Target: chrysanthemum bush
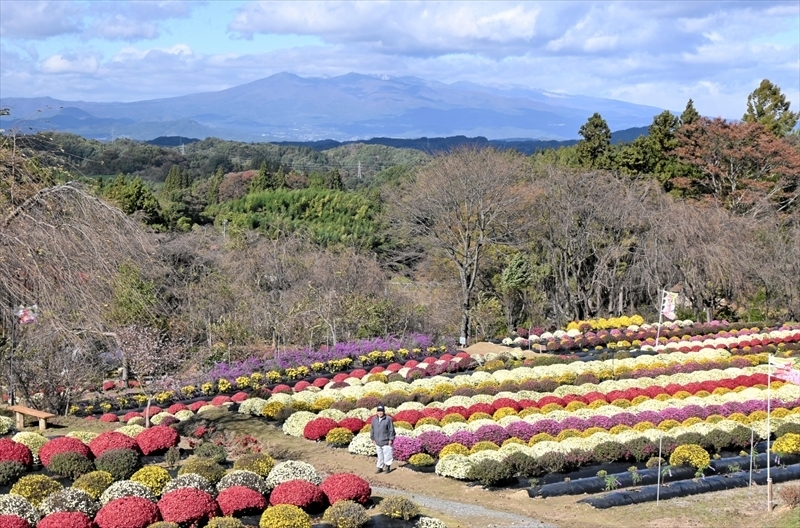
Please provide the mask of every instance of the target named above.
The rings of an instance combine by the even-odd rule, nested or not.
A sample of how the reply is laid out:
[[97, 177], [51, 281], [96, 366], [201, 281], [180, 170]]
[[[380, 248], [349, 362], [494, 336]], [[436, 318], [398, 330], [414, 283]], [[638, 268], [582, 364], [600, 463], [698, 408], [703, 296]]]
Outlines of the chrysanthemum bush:
[[34, 505], [31, 504], [28, 500], [21, 496], [14, 494], [4, 494], [0, 496], [0, 515], [11, 515], [18, 516], [26, 520], [31, 526], [35, 526], [40, 518], [40, 514]]
[[195, 488], [180, 488], [163, 495], [158, 502], [158, 508], [163, 520], [177, 523], [181, 525], [200, 524], [215, 516], [219, 515], [219, 509], [217, 503], [211, 495]]
[[261, 398], [253, 397], [254, 398], [249, 398], [239, 404], [238, 413], [252, 415], [256, 416], [260, 416], [265, 405], [268, 401]]
[[217, 490], [220, 492], [230, 487], [236, 486], [249, 488], [263, 495], [268, 494], [270, 489], [267, 485], [266, 480], [254, 472], [246, 470], [238, 470], [236, 469], [227, 473], [217, 484]]
[[288, 504], [294, 505], [310, 512], [320, 511], [327, 505], [327, 498], [318, 485], [312, 483], [306, 480], [297, 479], [281, 483], [274, 488], [270, 494], [269, 501], [271, 505]]
[[180, 437], [177, 431], [171, 427], [158, 425], [150, 428], [143, 431], [136, 436], [136, 441], [143, 454], [148, 455], [164, 452], [171, 447], [177, 446], [180, 440]]
[[283, 425], [282, 429], [285, 434], [295, 437], [302, 437], [304, 432], [305, 426], [311, 421], [318, 417], [313, 413], [308, 411], [298, 411], [287, 418]]
[[266, 479], [267, 486], [272, 489], [282, 483], [298, 479], [306, 480], [317, 486], [323, 481], [313, 465], [301, 461], [293, 460], [289, 460], [276, 464]]
[[16, 515], [0, 515], [0, 526], [3, 526], [5, 528], [33, 528], [28, 521]]
[[37, 528], [94, 528], [94, 524], [93, 519], [81, 512], [57, 512], [44, 517], [37, 523]]
[[356, 502], [348, 500], [341, 500], [326, 509], [323, 516], [323, 520], [327, 523], [332, 525], [336, 528], [359, 528], [369, 522], [370, 518], [365, 509], [362, 505]]
[[95, 459], [95, 466], [98, 470], [110, 473], [115, 480], [123, 480], [127, 479], [139, 468], [140, 464], [139, 457], [136, 451], [124, 448], [122, 449], [113, 449], [105, 451]]
[[10, 489], [10, 494], [19, 495], [29, 501], [33, 506], [38, 507], [42, 501], [52, 494], [63, 489], [63, 486], [57, 481], [45, 475], [25, 475], [18, 480]]
[[800, 455], [800, 434], [788, 433], [777, 439], [772, 446], [772, 450], [782, 456], [791, 455]]
[[192, 456], [185, 461], [178, 471], [178, 475], [183, 475], [189, 473], [195, 473], [202, 476], [210, 483], [214, 485], [224, 476], [225, 470], [218, 464], [210, 459]]
[[136, 440], [124, 434], [114, 431], [108, 431], [100, 434], [89, 442], [89, 447], [93, 455], [98, 458], [107, 451], [112, 450], [127, 449], [139, 454], [140, 450]]
[[372, 491], [369, 482], [357, 475], [349, 473], [341, 473], [330, 475], [320, 484], [320, 488], [327, 498], [330, 504], [334, 504], [338, 501], [345, 500], [355, 501], [361, 504], [366, 504], [370, 501]]
[[85, 491], [75, 488], [66, 488], [51, 495], [42, 501], [39, 507], [39, 511], [44, 515], [48, 515], [58, 512], [80, 512], [85, 514], [91, 518], [96, 514], [100, 507], [99, 503], [91, 498]]
[[0, 435], [5, 435], [15, 430], [14, 422], [10, 417], [0, 416]]
[[86, 492], [92, 500], [98, 500], [104, 491], [114, 482], [114, 478], [111, 473], [104, 471], [95, 471], [83, 475], [73, 482], [72, 488]]
[[367, 456], [376, 456], [377, 454], [376, 448], [371, 439], [369, 433], [359, 433], [353, 438], [348, 447], [348, 451], [352, 454]]
[[244, 455], [235, 460], [233, 465], [234, 469], [238, 469], [251, 471], [262, 477], [267, 477], [275, 465], [274, 459], [268, 455], [259, 453]]
[[48, 471], [58, 476], [73, 479], [79, 478], [82, 475], [93, 471], [95, 467], [91, 461], [83, 455], [72, 451], [67, 451], [55, 454], [51, 457], [47, 466]]
[[112, 483], [101, 495], [99, 499], [100, 504], [103, 505], [120, 498], [127, 497], [140, 497], [152, 502], [156, 502], [156, 496], [150, 488], [141, 483], [130, 480], [123, 480]]
[[230, 517], [224, 516], [226, 517], [214, 517], [206, 524], [206, 528], [245, 528], [243, 523], [239, 518]]
[[150, 489], [155, 496], [160, 496], [164, 487], [172, 478], [167, 470], [161, 467], [153, 465], [148, 465], [136, 471], [130, 478], [131, 481], [138, 482]]
[[194, 488], [208, 493], [213, 496], [216, 492], [216, 488], [204, 477], [195, 473], [185, 473], [168, 482], [162, 490], [162, 495], [166, 494], [172, 491], [183, 488]]
[[443, 476], [460, 480], [469, 480], [471, 475], [472, 464], [467, 456], [458, 454], [450, 454], [438, 460], [435, 469], [436, 474]]
[[380, 504], [381, 511], [387, 516], [391, 518], [402, 519], [407, 521], [417, 517], [420, 513], [419, 506], [411, 500], [405, 497], [396, 495], [384, 498]]
[[33, 456], [34, 462], [38, 463], [39, 459], [38, 454], [40, 449], [48, 442], [47, 438], [36, 432], [22, 431], [15, 434], [12, 438], [13, 441], [27, 446], [30, 450]]
[[125, 497], [109, 502], [100, 509], [95, 517], [95, 522], [99, 528], [146, 528], [151, 524], [161, 520], [161, 518], [158, 508], [155, 503], [140, 497]]
[[446, 523], [437, 518], [424, 516], [422, 516], [415, 522], [414, 528], [447, 528]]
[[697, 469], [703, 469], [709, 467], [710, 463], [710, 456], [707, 451], [698, 445], [690, 444], [686, 445], [678, 446], [671, 455], [669, 461], [670, 465], [679, 466], [686, 465], [691, 466]]
[[324, 417], [318, 417], [306, 423], [303, 431], [303, 435], [307, 440], [317, 441], [322, 439], [333, 429], [337, 426], [336, 420]]
[[0, 438], [0, 461], [8, 461], [15, 462], [22, 465], [26, 468], [29, 468], [33, 462], [33, 456], [30, 448], [26, 445], [7, 438]]
[[133, 423], [129, 422], [127, 425], [117, 428], [115, 432], [123, 434], [131, 438], [135, 438], [139, 434], [145, 430], [145, 427], [141, 424]]
[[290, 504], [282, 504], [276, 506], [270, 507], [265, 510], [262, 515], [259, 522], [259, 528], [311, 528], [312, 525], [310, 515], [300, 508]]
[[217, 502], [223, 515], [228, 516], [234, 516], [248, 514], [256, 511], [260, 512], [267, 508], [267, 502], [264, 495], [248, 487], [242, 486], [231, 486], [221, 491], [217, 497]]
[[68, 437], [61, 437], [50, 440], [41, 447], [39, 451], [39, 457], [42, 463], [45, 467], [49, 466], [52, 457], [57, 454], [62, 453], [71, 452], [79, 454], [88, 459], [91, 457], [91, 452], [87, 446], [81, 441], [77, 439]]

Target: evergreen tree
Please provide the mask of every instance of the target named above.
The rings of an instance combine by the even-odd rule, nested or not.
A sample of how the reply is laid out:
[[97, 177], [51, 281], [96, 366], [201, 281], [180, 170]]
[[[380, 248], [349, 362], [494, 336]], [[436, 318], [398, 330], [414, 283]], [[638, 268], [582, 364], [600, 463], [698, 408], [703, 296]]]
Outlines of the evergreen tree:
[[601, 168], [607, 166], [608, 156], [610, 151], [611, 137], [611, 132], [606, 122], [599, 113], [594, 113], [580, 129], [579, 134], [583, 138], [578, 144], [579, 157], [583, 165], [593, 168]]
[[344, 184], [341, 176], [338, 169], [334, 169], [327, 174], [327, 189], [335, 190], [344, 191]]
[[277, 171], [272, 171], [268, 176], [268, 182], [269, 188], [274, 189], [280, 189], [286, 187], [286, 174], [283, 167], [279, 167]]
[[222, 167], [218, 167], [214, 176], [210, 179], [208, 189], [207, 196], [207, 200], [208, 204], [214, 204], [219, 203], [219, 192], [220, 186], [224, 178], [224, 172]]
[[266, 163], [262, 163], [261, 167], [258, 173], [251, 181], [249, 185], [249, 192], [252, 193], [260, 192], [271, 188]]
[[790, 111], [790, 103], [777, 85], [772, 84], [768, 79], [764, 79], [756, 90], [749, 95], [747, 101], [747, 109], [742, 119], [745, 122], [753, 122], [761, 124], [778, 137], [783, 137], [790, 133], [800, 118], [800, 113]]
[[680, 117], [680, 126], [686, 125], [690, 125], [696, 122], [700, 117], [700, 115], [695, 108], [692, 99], [689, 99], [683, 112]]
[[169, 194], [179, 190], [182, 186], [181, 176], [182, 177], [180, 169], [177, 165], [173, 165], [170, 169], [165, 181], [163, 188], [163, 192], [166, 194]]

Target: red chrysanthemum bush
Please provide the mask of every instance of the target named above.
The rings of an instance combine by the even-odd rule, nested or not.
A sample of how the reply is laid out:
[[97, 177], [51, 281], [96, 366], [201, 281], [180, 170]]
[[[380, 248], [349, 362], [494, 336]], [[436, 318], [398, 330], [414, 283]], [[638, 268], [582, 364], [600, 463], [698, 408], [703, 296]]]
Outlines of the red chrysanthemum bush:
[[94, 457], [98, 457], [107, 451], [117, 449], [128, 449], [138, 453], [140, 450], [136, 440], [124, 434], [113, 431], [102, 433], [89, 442], [89, 447]]
[[230, 400], [236, 403], [240, 403], [248, 399], [249, 395], [245, 392], [240, 391], [231, 396]]
[[106, 413], [102, 415], [101, 415], [99, 419], [102, 422], [110, 423], [117, 422], [119, 421], [119, 417], [115, 414], [111, 413]]
[[297, 479], [288, 481], [280, 484], [273, 489], [270, 495], [269, 503], [274, 506], [284, 504], [294, 505], [308, 511], [319, 511], [325, 507], [327, 499], [320, 487], [306, 480]]
[[215, 406], [220, 406], [226, 403], [230, 403], [232, 401], [230, 397], [225, 395], [218, 395], [213, 398], [210, 403]]
[[91, 451], [85, 444], [76, 438], [66, 437], [60, 437], [49, 441], [43, 445], [39, 451], [39, 458], [44, 466], [48, 467], [53, 456], [61, 453], [72, 452], [79, 454], [91, 460]]
[[184, 404], [180, 403], [176, 403], [171, 405], [166, 409], [168, 413], [173, 415], [182, 410], [186, 410], [189, 408]]
[[168, 426], [158, 425], [145, 430], [138, 434], [135, 439], [144, 456], [165, 451], [171, 447], [177, 446], [180, 440], [180, 436], [176, 430]]
[[32, 453], [26, 445], [19, 443], [7, 438], [0, 438], [0, 461], [7, 461], [16, 462], [28, 468], [32, 465], [33, 461]]
[[327, 498], [330, 504], [334, 504], [338, 501], [343, 500], [351, 500], [365, 505], [370, 500], [371, 494], [371, 488], [368, 482], [359, 476], [354, 474], [346, 473], [340, 473], [329, 476], [321, 483], [320, 488]]
[[148, 409], [144, 409], [141, 414], [145, 417], [150, 416], [148, 417], [152, 417], [161, 412], [163, 412], [161, 408], [157, 406], [152, 406]]
[[391, 363], [387, 365], [386, 370], [393, 373], [398, 372], [404, 367], [399, 363], [394, 362], [396, 363]]
[[137, 412], [132, 411], [125, 414], [122, 419], [123, 422], [127, 422], [130, 420], [134, 418], [143, 418], [143, 414], [138, 412]]
[[490, 404], [486, 403], [476, 403], [467, 408], [468, 412], [470, 416], [477, 413], [485, 413], [490, 415], [494, 414], [496, 409]]
[[363, 427], [365, 422], [357, 417], [347, 417], [338, 422], [338, 427], [346, 428], [356, 435]]
[[415, 360], [409, 360], [404, 363], [404, 367], [409, 369], [417, 367], [419, 364], [419, 362]]
[[209, 405], [209, 402], [205, 401], [196, 401], [198, 402], [191, 403], [188, 407], [188, 409], [195, 413], [197, 413], [199, 409], [206, 405]]
[[492, 404], [494, 411], [506, 407], [512, 408], [516, 411], [519, 411], [521, 408], [518, 401], [510, 398], [496, 398]]
[[71, 511], [69, 512], [64, 511], [52, 513], [41, 519], [37, 524], [37, 528], [94, 528], [95, 524], [91, 518], [84, 513]]
[[164, 521], [177, 523], [181, 525], [200, 524], [211, 518], [219, 515], [219, 507], [213, 497], [208, 493], [196, 488], [180, 488], [164, 494], [158, 502], [158, 509]]
[[423, 416], [420, 411], [416, 410], [405, 410], [397, 412], [392, 418], [396, 422], [401, 422], [399, 421], [407, 422], [414, 426]]
[[324, 388], [330, 381], [330, 380], [324, 377], [319, 377], [315, 379], [314, 379], [312, 383], [313, 386], [320, 388]]
[[354, 369], [348, 376], [360, 379], [367, 375], [367, 371], [364, 369]]
[[4, 528], [31, 528], [31, 527], [27, 520], [15, 515], [0, 515], [0, 525]]
[[294, 384], [293, 388], [294, 392], [300, 392], [312, 385], [308, 381], [302, 380]]
[[444, 415], [451, 414], [460, 414], [463, 418], [467, 418], [471, 415], [466, 408], [462, 406], [452, 406], [444, 409]]
[[260, 512], [267, 508], [267, 502], [263, 495], [250, 488], [242, 486], [232, 486], [221, 491], [218, 495], [216, 499], [223, 516], [236, 516], [251, 513], [256, 511]]
[[95, 522], [99, 528], [145, 528], [151, 524], [160, 520], [161, 518], [158, 507], [152, 502], [146, 499], [139, 497], [124, 497], [111, 501], [101, 508], [95, 517]]
[[331, 418], [323, 417], [319, 417], [308, 422], [304, 428], [303, 435], [306, 439], [316, 441], [324, 438], [333, 428], [337, 427], [337, 422]]
[[291, 394], [292, 392], [292, 388], [285, 384], [278, 384], [272, 389], [272, 393], [275, 394], [282, 393]]
[[369, 374], [374, 374], [381, 373], [385, 371], [385, 368], [381, 366], [375, 366], [369, 370]]

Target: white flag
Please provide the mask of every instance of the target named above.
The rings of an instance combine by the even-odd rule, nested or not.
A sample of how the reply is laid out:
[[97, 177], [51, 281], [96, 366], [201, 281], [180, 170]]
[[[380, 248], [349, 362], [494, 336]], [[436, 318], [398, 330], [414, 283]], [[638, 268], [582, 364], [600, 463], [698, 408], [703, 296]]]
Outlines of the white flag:
[[675, 309], [678, 296], [678, 293], [670, 292], [664, 292], [661, 314], [666, 318], [670, 320], [676, 319]]

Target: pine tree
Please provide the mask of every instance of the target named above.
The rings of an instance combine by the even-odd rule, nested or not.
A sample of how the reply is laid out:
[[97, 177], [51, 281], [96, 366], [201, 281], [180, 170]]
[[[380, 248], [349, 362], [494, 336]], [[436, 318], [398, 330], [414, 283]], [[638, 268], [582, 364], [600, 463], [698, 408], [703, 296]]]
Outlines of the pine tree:
[[783, 137], [790, 133], [800, 118], [800, 113], [790, 111], [790, 103], [777, 85], [772, 84], [768, 79], [764, 79], [756, 90], [749, 95], [747, 101], [747, 110], [741, 119], [746, 122], [753, 122], [762, 124], [776, 136]]
[[681, 115], [679, 121], [680, 126], [686, 125], [690, 125], [696, 122], [700, 117], [700, 115], [695, 108], [692, 99], [689, 99], [686, 105], [685, 109]]
[[606, 121], [602, 117], [599, 113], [594, 113], [580, 129], [579, 134], [584, 138], [578, 144], [579, 157], [583, 165], [593, 168], [602, 168], [607, 164], [611, 141], [611, 132]]
[[262, 163], [261, 167], [258, 173], [251, 181], [249, 185], [249, 193], [255, 193], [260, 192], [271, 188], [267, 171], [266, 163]]
[[170, 169], [165, 181], [163, 188], [163, 193], [168, 194], [174, 192], [182, 188], [181, 175], [180, 169], [177, 165], [173, 165]]

